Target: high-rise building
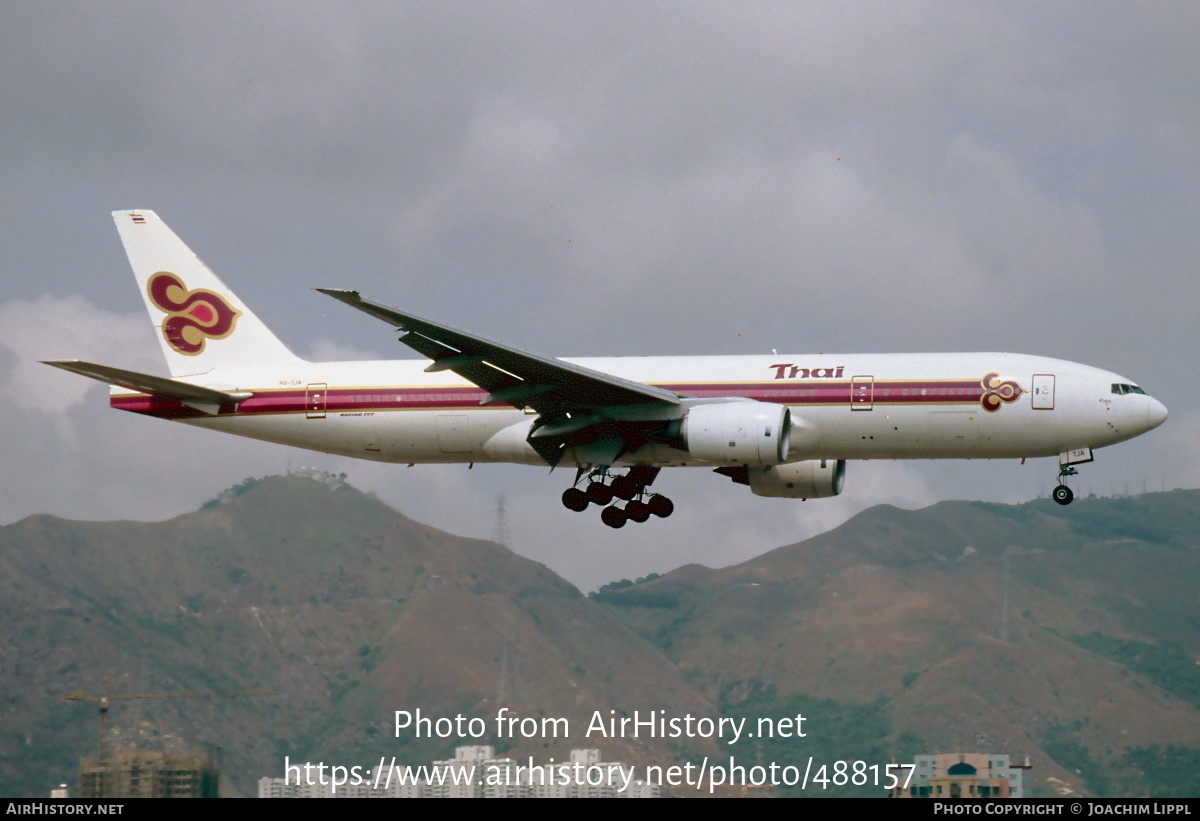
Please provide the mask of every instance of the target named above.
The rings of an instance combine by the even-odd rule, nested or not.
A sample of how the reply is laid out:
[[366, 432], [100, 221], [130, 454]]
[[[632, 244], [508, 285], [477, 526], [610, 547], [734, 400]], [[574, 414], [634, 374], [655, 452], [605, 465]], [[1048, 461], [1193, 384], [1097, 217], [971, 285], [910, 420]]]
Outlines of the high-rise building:
[[93, 799], [114, 798], [218, 798], [219, 770], [215, 757], [202, 753], [129, 750], [116, 753], [108, 758], [85, 759], [81, 762], [80, 777], [80, 797]]

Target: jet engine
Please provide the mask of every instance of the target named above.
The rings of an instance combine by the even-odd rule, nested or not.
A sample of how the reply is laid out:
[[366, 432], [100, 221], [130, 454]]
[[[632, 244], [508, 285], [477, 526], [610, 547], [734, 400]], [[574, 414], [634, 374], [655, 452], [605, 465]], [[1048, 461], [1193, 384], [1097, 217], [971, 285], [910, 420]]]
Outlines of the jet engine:
[[682, 438], [686, 449], [695, 459], [726, 465], [778, 465], [786, 460], [790, 447], [791, 419], [789, 409], [785, 406], [751, 400], [697, 405], [689, 410], [682, 424]]
[[747, 473], [748, 482], [754, 494], [769, 497], [809, 499], [837, 496], [843, 488], [845, 469], [845, 460], [812, 460], [775, 466], [749, 467]]

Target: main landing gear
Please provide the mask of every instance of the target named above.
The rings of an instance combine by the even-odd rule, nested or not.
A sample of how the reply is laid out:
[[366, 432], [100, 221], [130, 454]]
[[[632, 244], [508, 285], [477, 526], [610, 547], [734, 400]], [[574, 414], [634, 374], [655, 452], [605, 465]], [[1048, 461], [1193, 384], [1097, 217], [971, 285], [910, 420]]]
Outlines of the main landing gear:
[[[648, 493], [646, 489], [658, 474], [659, 468], [634, 467], [626, 474], [613, 477], [606, 483], [608, 476], [607, 468], [596, 468], [588, 474], [588, 482], [585, 489], [580, 489], [578, 477], [575, 486], [564, 491], [562, 498], [563, 505], [573, 511], [582, 512], [592, 504], [602, 506], [601, 520], [611, 528], [622, 528], [628, 520], [642, 524], [652, 515], [666, 519], [674, 510], [674, 503], [665, 495]], [[612, 503], [615, 498], [627, 502], [623, 507]]]

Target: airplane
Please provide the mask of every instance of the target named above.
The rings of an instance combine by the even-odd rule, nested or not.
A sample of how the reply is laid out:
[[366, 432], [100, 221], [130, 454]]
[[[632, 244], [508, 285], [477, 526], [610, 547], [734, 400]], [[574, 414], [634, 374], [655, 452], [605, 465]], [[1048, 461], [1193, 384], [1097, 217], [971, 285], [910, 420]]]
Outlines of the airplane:
[[564, 507], [581, 512], [596, 504], [606, 525], [614, 528], [672, 515], [673, 500], [649, 489], [663, 467], [706, 467], [761, 496], [800, 499], [837, 496], [843, 488], [846, 461], [858, 459], [974, 459], [1059, 457], [1059, 482], [1051, 497], [1064, 506], [1074, 499], [1067, 479], [1100, 448], [1133, 438], [1162, 424], [1168, 410], [1129, 379], [1107, 371], [1059, 359], [1008, 353], [753, 355], [558, 359], [534, 354], [365, 299], [356, 290], [316, 289], [393, 327], [402, 342], [424, 358], [418, 361], [309, 362], [296, 356], [151, 210], [112, 212], [171, 374], [170, 379], [77, 360], [44, 363], [110, 384], [110, 407], [261, 440], [394, 464], [513, 463], [575, 469], [575, 482], [561, 495]]

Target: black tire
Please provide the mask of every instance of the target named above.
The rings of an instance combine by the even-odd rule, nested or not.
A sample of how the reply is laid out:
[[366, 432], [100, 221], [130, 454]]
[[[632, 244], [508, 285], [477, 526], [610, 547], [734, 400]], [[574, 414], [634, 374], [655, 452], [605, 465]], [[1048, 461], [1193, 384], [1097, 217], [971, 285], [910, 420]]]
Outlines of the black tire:
[[615, 496], [623, 500], [628, 501], [634, 498], [638, 489], [635, 483], [626, 476], [619, 476], [612, 481], [611, 488]]
[[586, 510], [590, 502], [585, 493], [577, 488], [568, 488], [562, 495], [562, 502], [565, 507], [572, 511], [579, 512]]
[[645, 503], [636, 500], [628, 502], [625, 506], [624, 513], [628, 518], [638, 523], [643, 523], [647, 521], [650, 515], [650, 511], [649, 506]]
[[601, 506], [607, 505], [612, 501], [613, 495], [612, 489], [607, 485], [601, 482], [591, 482], [587, 489], [586, 494], [589, 501]]
[[1070, 488], [1065, 485], [1060, 484], [1053, 490], [1052, 495], [1053, 500], [1061, 505], [1068, 505], [1073, 501], [1074, 495]]
[[602, 511], [601, 518], [604, 524], [614, 529], [618, 529], [624, 526], [627, 518], [625, 512], [617, 506], [609, 506]]
[[663, 518], [669, 517], [674, 511], [674, 504], [668, 497], [657, 494], [650, 497], [646, 503], [651, 514]]

